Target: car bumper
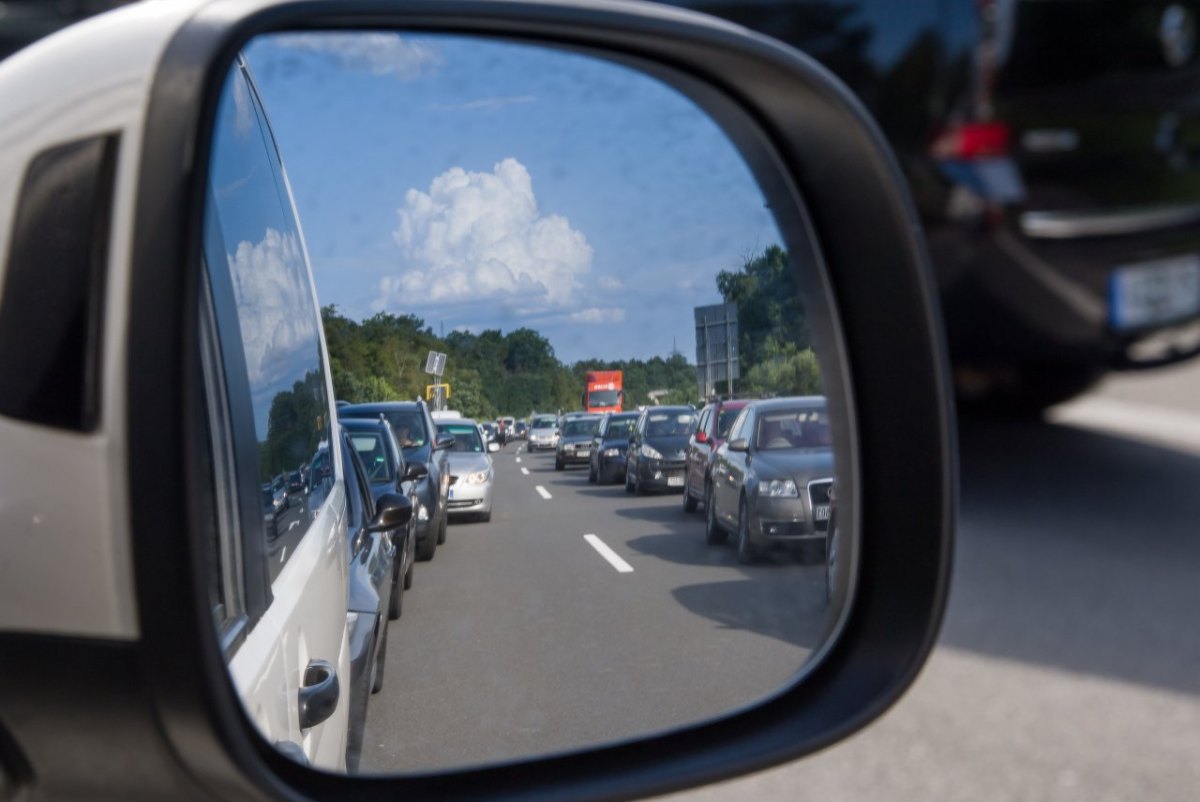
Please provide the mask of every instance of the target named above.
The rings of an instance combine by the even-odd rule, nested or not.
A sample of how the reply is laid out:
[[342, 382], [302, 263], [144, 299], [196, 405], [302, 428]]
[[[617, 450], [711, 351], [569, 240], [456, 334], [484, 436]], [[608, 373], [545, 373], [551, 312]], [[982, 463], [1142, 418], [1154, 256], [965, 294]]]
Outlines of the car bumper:
[[528, 450], [532, 451], [539, 450], [554, 450], [557, 446], [557, 441], [551, 440], [534, 440], [532, 439], [528, 441]]
[[748, 523], [752, 542], [760, 545], [764, 544], [824, 540], [827, 534], [827, 521], [813, 521], [807, 506], [802, 498], [764, 498], [760, 497], [753, 500], [750, 504]]
[[686, 477], [686, 463], [682, 460], [651, 460], [643, 459], [638, 461], [638, 483], [647, 489], [674, 490], [682, 491]]
[[614, 456], [606, 456], [601, 453], [596, 457], [597, 463], [597, 471], [600, 477], [604, 478], [611, 477], [623, 477], [626, 469], [626, 457], [624, 453]]
[[489, 482], [483, 485], [470, 485], [457, 483], [451, 486], [447, 509], [451, 516], [470, 514], [489, 513], [492, 507], [493, 483]]
[[579, 465], [586, 464], [590, 461], [591, 451], [565, 451], [561, 450], [556, 452], [556, 459], [565, 464]]

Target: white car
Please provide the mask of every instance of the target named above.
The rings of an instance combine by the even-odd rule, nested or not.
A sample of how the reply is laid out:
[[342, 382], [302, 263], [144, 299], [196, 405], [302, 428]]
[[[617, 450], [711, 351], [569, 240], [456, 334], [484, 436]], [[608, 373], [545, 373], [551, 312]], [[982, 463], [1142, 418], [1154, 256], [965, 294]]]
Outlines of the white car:
[[551, 450], [556, 449], [560, 438], [558, 417], [554, 415], [535, 415], [531, 420], [528, 438], [528, 451], [533, 451], [546, 449]]

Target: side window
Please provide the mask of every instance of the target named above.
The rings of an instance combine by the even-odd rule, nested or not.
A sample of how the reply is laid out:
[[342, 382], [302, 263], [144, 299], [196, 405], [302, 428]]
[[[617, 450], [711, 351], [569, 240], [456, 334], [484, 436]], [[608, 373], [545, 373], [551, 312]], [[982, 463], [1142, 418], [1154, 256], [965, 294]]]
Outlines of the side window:
[[730, 441], [743, 437], [742, 431], [745, 427], [745, 422], [749, 415], [749, 409], [747, 408], [740, 413], [731, 426], [727, 440]]
[[345, 475], [348, 519], [352, 531], [357, 527], [365, 525], [368, 521], [371, 514], [371, 507], [364, 491], [365, 479], [360, 470], [357, 457], [344, 439], [342, 450], [343, 464], [345, 468]]
[[699, 421], [693, 434], [703, 433], [708, 431], [708, 424], [712, 414], [712, 407], [706, 407], [701, 414]]
[[[218, 305], [223, 293], [236, 309], [235, 320], [220, 320], [222, 343], [240, 343], [242, 359], [231, 361], [227, 352], [224, 361], [227, 373], [237, 361], [244, 375], [230, 385], [247, 385], [257, 454], [255, 477], [261, 510], [257, 532], [243, 533], [243, 537], [258, 537], [267, 557], [268, 581], [273, 582], [306, 533], [336, 480], [329, 457], [330, 405], [319, 335], [319, 318], [301, 238], [286, 183], [264, 115], [244, 69], [234, 69], [218, 109], [212, 155], [209, 214], [206, 219], [205, 256]], [[303, 482], [288, 481], [296, 473]]]

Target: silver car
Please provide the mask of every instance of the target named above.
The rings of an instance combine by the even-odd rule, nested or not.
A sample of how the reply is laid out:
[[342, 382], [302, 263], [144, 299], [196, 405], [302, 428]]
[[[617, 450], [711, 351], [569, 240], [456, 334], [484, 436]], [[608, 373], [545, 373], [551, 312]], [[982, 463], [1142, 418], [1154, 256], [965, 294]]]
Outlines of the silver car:
[[489, 452], [495, 444], [485, 444], [480, 427], [473, 419], [460, 419], [437, 421], [438, 435], [448, 434], [454, 437], [454, 443], [447, 452], [450, 475], [447, 509], [452, 518], [464, 518], [468, 517], [487, 522], [491, 517], [493, 497], [494, 469]]
[[547, 449], [552, 450], [556, 449], [559, 441], [559, 430], [558, 419], [556, 415], [536, 415], [532, 418], [528, 438], [528, 451]]

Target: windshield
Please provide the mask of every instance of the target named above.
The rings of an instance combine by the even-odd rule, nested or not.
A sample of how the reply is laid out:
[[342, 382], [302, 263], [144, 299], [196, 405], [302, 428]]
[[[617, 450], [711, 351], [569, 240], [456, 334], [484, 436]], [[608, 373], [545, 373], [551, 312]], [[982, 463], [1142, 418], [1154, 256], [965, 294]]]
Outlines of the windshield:
[[398, 444], [404, 449], [417, 448], [425, 445], [428, 439], [425, 430], [421, 414], [416, 411], [385, 412], [387, 419], [391, 425]]
[[567, 421], [563, 426], [562, 433], [566, 437], [582, 435], [589, 435], [594, 434], [598, 426], [599, 419], [593, 418], [580, 418]]
[[588, 394], [588, 407], [609, 407], [618, 406], [620, 399], [620, 392], [615, 390], [604, 390], [600, 391], [594, 391]]
[[729, 430], [733, 422], [741, 412], [741, 408], [724, 409], [720, 412], [718, 419], [716, 436], [719, 438], [726, 438]]
[[485, 450], [476, 427], [472, 424], [454, 423], [456, 424], [438, 424], [438, 432], [452, 434], [455, 442], [449, 451], [456, 452], [465, 452], [480, 453]]
[[532, 428], [536, 429], [543, 428], [553, 428], [557, 426], [557, 418], [553, 416], [544, 416], [533, 419]]
[[382, 435], [377, 432], [352, 432], [350, 436], [350, 440], [361, 461], [370, 482], [377, 483], [392, 481], [393, 477]]
[[650, 414], [647, 422], [646, 433], [647, 437], [687, 436], [695, 428], [696, 416], [689, 412], [662, 412]]
[[807, 449], [827, 449], [831, 447], [831, 435], [828, 420], [824, 408], [814, 408], [808, 407], [762, 413], [758, 417], [755, 446], [760, 450]]
[[616, 438], [627, 439], [636, 424], [637, 415], [628, 417], [611, 419], [608, 424], [605, 433], [605, 438]]

